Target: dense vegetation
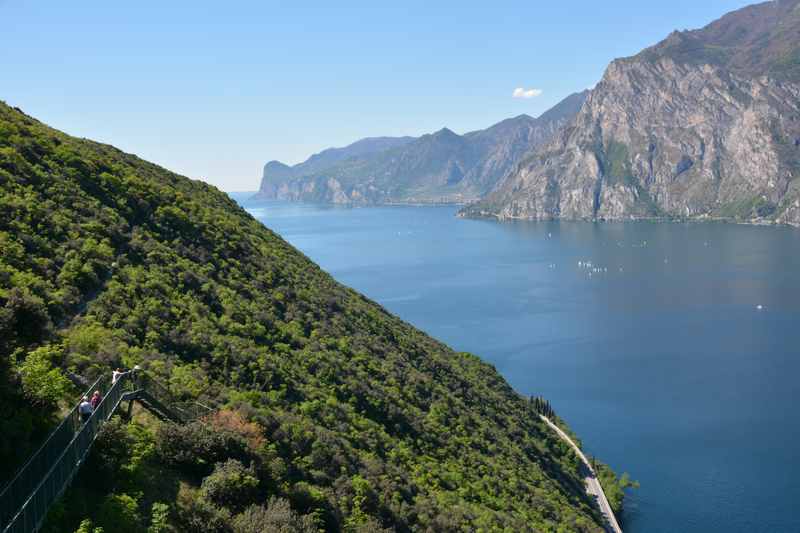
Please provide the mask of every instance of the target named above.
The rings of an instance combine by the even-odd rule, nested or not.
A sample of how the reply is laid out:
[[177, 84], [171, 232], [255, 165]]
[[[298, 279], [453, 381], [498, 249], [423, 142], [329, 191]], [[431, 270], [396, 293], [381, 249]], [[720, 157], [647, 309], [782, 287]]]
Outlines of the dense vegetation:
[[47, 522], [52, 531], [166, 531], [256, 531], [266, 523], [276, 531], [376, 531], [382, 528], [400, 531], [600, 531], [600, 518], [585, 496], [573, 452], [540, 422], [531, 403], [517, 395], [491, 366], [468, 354], [455, 353], [334, 280], [213, 187], [174, 174], [111, 147], [61, 134], [0, 102], [0, 436], [0, 478], [6, 480], [56, 420], [60, 409], [74, 400], [78, 376], [88, 379], [115, 366], [142, 365], [182, 396], [216, 403], [224, 408], [203, 423], [180, 426], [164, 425], [141, 414], [134, 423], [109, 425], [89, 464]]

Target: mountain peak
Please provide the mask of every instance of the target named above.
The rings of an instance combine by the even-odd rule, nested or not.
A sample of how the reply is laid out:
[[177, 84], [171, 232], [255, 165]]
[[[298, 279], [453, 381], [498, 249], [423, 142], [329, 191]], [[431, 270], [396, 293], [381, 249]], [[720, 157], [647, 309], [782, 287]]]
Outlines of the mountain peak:
[[443, 127], [443, 128], [437, 131], [433, 134], [433, 136], [440, 137], [458, 137], [458, 135], [450, 129], [446, 127]]
[[588, 99], [579, 94], [571, 104], [578, 117], [551, 142], [530, 153], [483, 201], [463, 211], [466, 215], [504, 218], [614, 220], [659, 217], [704, 217], [800, 224], [800, 190], [793, 185], [800, 176], [798, 157], [800, 153], [800, 103], [796, 95], [800, 74], [800, 0], [786, 0], [756, 4], [727, 14], [701, 29], [675, 32], [633, 57], [614, 60]]
[[264, 168], [266, 169], [279, 168], [290, 168], [289, 166], [277, 160], [271, 160], [266, 164]]
[[289, 177], [293, 174], [291, 167], [277, 160], [272, 160], [265, 165], [263, 171], [263, 179], [285, 179]]

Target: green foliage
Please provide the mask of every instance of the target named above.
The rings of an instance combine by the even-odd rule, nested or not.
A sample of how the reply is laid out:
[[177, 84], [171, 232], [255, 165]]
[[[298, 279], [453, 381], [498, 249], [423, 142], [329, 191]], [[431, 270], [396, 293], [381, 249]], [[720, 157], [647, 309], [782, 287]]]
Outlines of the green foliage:
[[184, 531], [202, 531], [205, 533], [232, 533], [231, 525], [232, 519], [231, 513], [226, 509], [217, 507], [212, 503], [201, 497], [192, 497], [182, 503], [181, 511], [178, 515], [178, 520], [179, 530]]
[[92, 521], [89, 519], [84, 519], [79, 526], [75, 531], [75, 533], [104, 533], [104, 529], [101, 527], [94, 527]]
[[170, 512], [169, 505], [161, 502], [156, 502], [152, 505], [151, 512], [151, 519], [150, 524], [147, 530], [147, 533], [166, 533], [170, 531], [169, 518]]
[[[51, 326], [47, 308], [43, 299], [31, 290], [41, 285], [36, 277], [15, 271], [11, 266], [1, 265], [0, 270], [0, 304], [4, 304], [0, 308], [0, 347], [5, 353], [0, 352], [0, 355], [7, 355], [20, 348], [30, 347], [50, 332]], [[4, 252], [0, 248], [0, 255]]]
[[139, 512], [137, 500], [128, 494], [123, 493], [121, 494], [110, 494], [105, 498], [98, 511], [96, 522], [107, 531], [112, 531], [116, 533], [143, 533], [142, 520]]
[[218, 429], [200, 422], [195, 422], [187, 425], [165, 424], [159, 426], [156, 437], [155, 451], [164, 463], [180, 469], [185, 472], [193, 474], [207, 474], [211, 472], [215, 464], [231, 459], [236, 459], [249, 462], [250, 454], [243, 438], [229, 431]]
[[123, 467], [130, 461], [133, 445], [133, 438], [129, 435], [126, 425], [117, 417], [104, 424], [93, 447], [92, 451], [82, 476], [91, 481], [95, 490], [112, 491], [118, 483], [121, 476]]
[[285, 499], [296, 514], [316, 516], [322, 529], [386, 527], [401, 531], [424, 530], [598, 531], [602, 529], [574, 471], [572, 456], [540, 420], [526, 399], [518, 396], [490, 365], [471, 355], [456, 353], [335, 280], [211, 186], [176, 175], [109, 146], [70, 138], [0, 103], [0, 271], [0, 408], [13, 412], [16, 429], [23, 451], [0, 439], [0, 469], [14, 470], [28, 447], [24, 427], [46, 427], [54, 418], [55, 406], [44, 408], [25, 405], [19, 376], [4, 360], [63, 345], [63, 359], [50, 364], [91, 377], [116, 365], [142, 365], [181, 396], [233, 406], [243, 414], [246, 434], [211, 425], [162, 426], [153, 439], [130, 430], [120, 460], [112, 460], [114, 498], [88, 497], [92, 485], [80, 482], [68, 495], [73, 530], [84, 516], [117, 514], [141, 528], [144, 522], [124, 495], [139, 502], [144, 515], [155, 500], [176, 506], [173, 516], [179, 530], [231, 531], [232, 515], [199, 495], [178, 497], [178, 487], [194, 486], [219, 463], [233, 458], [252, 468], [264, 494]]
[[603, 176], [605, 183], [609, 186], [623, 185], [634, 192], [634, 196], [636, 200], [635, 211], [638, 215], [648, 217], [660, 216], [664, 214], [650, 195], [633, 173], [631, 151], [626, 144], [610, 139], [605, 147], [599, 146], [596, 150], [596, 156], [603, 170]]
[[632, 184], [634, 180], [630, 164], [628, 147], [624, 144], [613, 140], [610, 140], [605, 150], [605, 175], [608, 183], [612, 185], [618, 183]]
[[271, 498], [268, 502], [266, 507], [255, 505], [249, 506], [241, 513], [233, 518], [233, 533], [260, 533], [266, 531], [277, 533], [317, 533], [319, 530], [313, 518], [309, 515], [301, 516], [292, 510], [288, 500], [277, 498]]
[[218, 463], [211, 474], [203, 479], [201, 489], [202, 496], [219, 507], [225, 507], [233, 511], [243, 509], [246, 505], [254, 502], [258, 494], [259, 481], [254, 471], [244, 467], [241, 462], [234, 459], [230, 459], [222, 463]]
[[74, 388], [71, 383], [63, 374], [57, 365], [63, 355], [60, 346], [53, 345], [39, 348], [28, 353], [24, 360], [19, 366], [19, 371], [24, 392], [37, 405], [51, 408], [56, 406], [60, 400], [66, 398], [70, 392], [74, 392]]
[[625, 493], [625, 489], [632, 488], [639, 488], [639, 483], [630, 479], [628, 473], [624, 473], [619, 478], [610, 467], [602, 463], [595, 462], [594, 466], [599, 480], [602, 486], [613, 512], [618, 516], [622, 513]]
[[543, 398], [539, 397], [531, 397], [530, 400], [531, 406], [535, 413], [539, 414], [552, 419], [556, 415], [549, 401]]
[[721, 217], [739, 220], [748, 220], [768, 217], [774, 214], [777, 208], [774, 204], [762, 196], [758, 195], [751, 197], [742, 199], [725, 204], [719, 208], [718, 213]]
[[365, 509], [368, 503], [369, 495], [372, 491], [369, 482], [361, 476], [355, 476], [351, 481], [353, 491], [352, 506], [350, 515], [345, 523], [345, 531], [353, 531], [367, 523], [370, 518]]

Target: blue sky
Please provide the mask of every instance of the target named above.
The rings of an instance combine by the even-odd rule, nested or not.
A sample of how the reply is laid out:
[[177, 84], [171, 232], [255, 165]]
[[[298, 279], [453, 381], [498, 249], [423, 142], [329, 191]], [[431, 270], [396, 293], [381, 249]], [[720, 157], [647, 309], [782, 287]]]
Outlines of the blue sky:
[[[403, 2], [236, 2], [137, 1], [133, 2], [0, 0], [0, 99], [67, 133], [107, 142], [190, 177], [203, 179], [227, 191], [256, 190], [263, 164], [272, 158], [294, 163], [323, 148], [344, 145], [365, 136], [416, 135], [448, 127], [459, 133], [482, 128], [520, 113], [538, 115], [570, 93], [595, 85], [612, 58], [630, 55], [666, 36], [671, 30], [696, 28], [751, 2], [736, 0], [673, 0], [669, 2], [561, 0], [557, 1]], [[518, 87], [530, 98], [512, 98]]]

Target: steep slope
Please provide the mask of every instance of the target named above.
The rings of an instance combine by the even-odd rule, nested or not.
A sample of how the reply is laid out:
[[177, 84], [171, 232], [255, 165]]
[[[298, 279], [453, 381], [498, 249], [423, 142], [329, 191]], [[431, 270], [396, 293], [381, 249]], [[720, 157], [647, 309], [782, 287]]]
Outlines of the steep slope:
[[613, 61], [569, 128], [517, 167], [501, 187], [486, 199], [461, 211], [466, 216], [542, 219], [621, 219], [647, 217], [713, 217], [800, 223], [800, 50], [800, 9], [798, 0], [784, 0], [752, 6], [736, 11], [700, 30], [673, 33], [666, 40], [636, 56]]
[[[227, 406], [205, 426], [161, 429], [151, 437], [147, 426], [116, 427], [98, 448], [93, 473], [50, 518], [53, 531], [74, 531], [80, 518], [89, 516], [112, 531], [144, 531], [138, 512], [162, 521], [169, 515], [180, 530], [225, 531], [280, 518], [285, 526], [303, 513], [303, 532], [320, 526], [329, 531], [377, 531], [382, 527], [400, 531], [510, 530], [515, 531], [600, 531], [600, 518], [583, 491], [574, 454], [538, 419], [530, 402], [518, 396], [491, 366], [468, 354], [456, 353], [337, 282], [213, 187], [184, 178], [106, 145], [66, 136], [0, 103], [0, 442], [2, 475], [5, 480], [39, 438], [60, 403], [75, 401], [65, 372], [90, 378], [115, 366], [140, 364], [172, 387], [175, 394]], [[430, 142], [451, 142], [451, 133]]]
[[351, 158], [324, 168], [311, 169], [305, 162], [302, 168], [293, 167], [290, 175], [282, 169], [264, 174], [259, 195], [264, 198], [357, 204], [380, 203], [463, 203], [480, 198], [495, 188], [511, 167], [535, 147], [550, 139], [556, 131], [573, 117], [587, 93], [573, 94], [537, 119], [523, 115], [499, 123], [485, 130], [473, 132], [460, 136], [445, 128], [436, 133], [423, 136], [399, 147]]

